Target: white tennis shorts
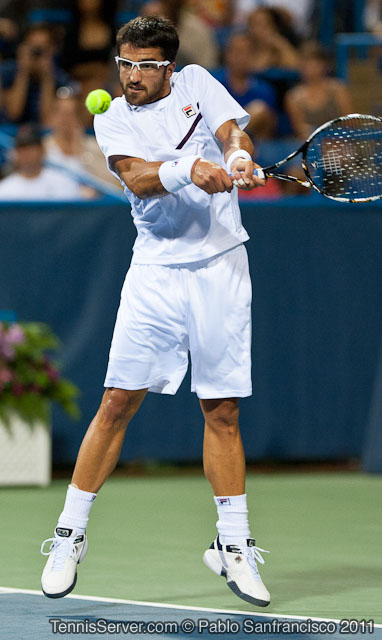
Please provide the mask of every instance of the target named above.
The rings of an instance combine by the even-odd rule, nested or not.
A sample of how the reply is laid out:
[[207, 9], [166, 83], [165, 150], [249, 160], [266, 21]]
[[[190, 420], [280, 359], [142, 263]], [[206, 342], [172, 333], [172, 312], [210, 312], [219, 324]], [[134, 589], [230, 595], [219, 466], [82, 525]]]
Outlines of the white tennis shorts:
[[176, 393], [186, 373], [188, 365], [188, 351], [191, 355], [192, 373], [191, 389], [202, 399], [250, 396], [252, 392], [251, 377], [251, 285], [246, 248], [242, 245], [204, 261], [176, 265], [132, 264], [125, 279], [111, 346], [105, 386], [131, 390], [146, 389], [155, 392], [170, 394]]

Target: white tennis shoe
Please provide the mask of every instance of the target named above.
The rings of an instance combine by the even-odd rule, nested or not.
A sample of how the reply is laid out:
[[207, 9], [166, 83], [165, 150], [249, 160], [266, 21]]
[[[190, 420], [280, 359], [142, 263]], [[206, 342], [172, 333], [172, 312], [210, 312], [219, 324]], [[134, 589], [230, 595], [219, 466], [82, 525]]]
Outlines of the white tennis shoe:
[[[46, 539], [41, 546], [41, 551], [42, 555], [49, 556], [42, 575], [42, 589], [45, 596], [52, 598], [59, 598], [64, 596], [71, 592], [76, 584], [77, 576], [77, 564], [83, 560], [87, 552], [88, 546], [86, 534], [79, 534], [73, 529], [57, 527], [53, 538]], [[45, 544], [51, 542], [48, 552], [43, 551]]]
[[239, 597], [248, 602], [255, 605], [265, 607], [270, 603], [270, 595], [262, 581], [257, 566], [257, 561], [264, 565], [264, 560], [260, 552], [269, 553], [269, 551], [256, 547], [254, 539], [247, 539], [247, 543], [245, 547], [240, 547], [232, 545], [224, 545], [220, 543], [218, 535], [208, 550], [204, 552], [203, 560], [207, 567], [218, 575], [225, 577], [229, 588]]

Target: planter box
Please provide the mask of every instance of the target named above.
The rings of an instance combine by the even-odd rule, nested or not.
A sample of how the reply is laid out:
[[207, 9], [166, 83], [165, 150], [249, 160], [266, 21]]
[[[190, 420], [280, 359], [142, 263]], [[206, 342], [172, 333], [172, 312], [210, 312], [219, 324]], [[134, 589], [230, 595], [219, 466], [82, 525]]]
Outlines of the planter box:
[[51, 479], [51, 427], [41, 422], [35, 422], [32, 427], [16, 414], [12, 414], [9, 427], [0, 422], [0, 485], [36, 485], [47, 486]]

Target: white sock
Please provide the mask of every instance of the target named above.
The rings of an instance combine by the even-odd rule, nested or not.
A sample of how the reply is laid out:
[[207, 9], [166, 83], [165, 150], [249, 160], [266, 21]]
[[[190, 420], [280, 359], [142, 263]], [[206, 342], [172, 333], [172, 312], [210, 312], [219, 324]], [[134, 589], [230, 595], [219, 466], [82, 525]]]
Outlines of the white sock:
[[59, 517], [58, 526], [61, 527], [74, 529], [81, 534], [85, 533], [86, 528], [88, 521], [89, 512], [97, 494], [81, 490], [69, 484], [67, 491], [66, 498], [63, 511]]
[[248, 520], [248, 514], [246, 494], [234, 496], [215, 496], [214, 499], [217, 508], [219, 520], [216, 524], [219, 533], [219, 537], [222, 544], [233, 545], [246, 546], [246, 541], [250, 536], [250, 532]]

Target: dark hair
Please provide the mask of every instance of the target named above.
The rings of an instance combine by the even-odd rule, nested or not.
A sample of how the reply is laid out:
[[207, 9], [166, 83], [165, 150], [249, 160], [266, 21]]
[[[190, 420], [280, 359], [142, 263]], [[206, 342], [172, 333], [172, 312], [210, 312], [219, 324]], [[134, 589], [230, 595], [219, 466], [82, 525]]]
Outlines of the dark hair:
[[[118, 5], [118, 0], [102, 0], [98, 12], [99, 17], [102, 21], [107, 23], [108, 25], [112, 25], [114, 20]], [[78, 24], [81, 22], [82, 12], [78, 0], [73, 3], [72, 12], [73, 16], [72, 21], [74, 24]]]
[[177, 32], [172, 22], [166, 18], [155, 16], [148, 16], [146, 17], [137, 17], [121, 27], [117, 34], [117, 47], [119, 56], [122, 44], [129, 44], [134, 47], [139, 48], [160, 47], [165, 58], [172, 62], [175, 60], [179, 45], [179, 40]]

